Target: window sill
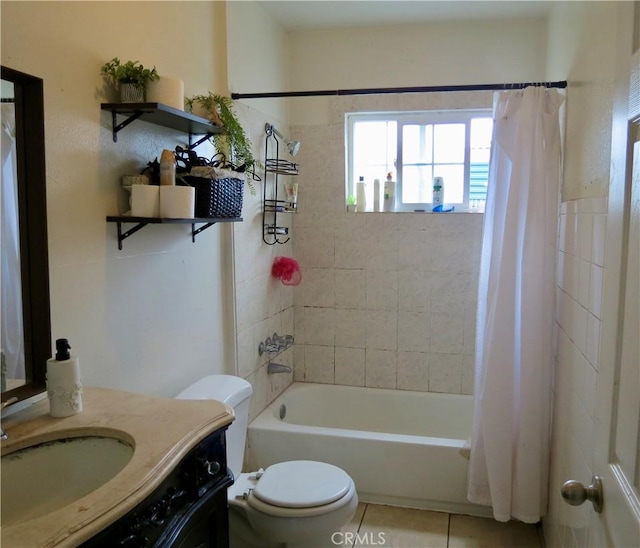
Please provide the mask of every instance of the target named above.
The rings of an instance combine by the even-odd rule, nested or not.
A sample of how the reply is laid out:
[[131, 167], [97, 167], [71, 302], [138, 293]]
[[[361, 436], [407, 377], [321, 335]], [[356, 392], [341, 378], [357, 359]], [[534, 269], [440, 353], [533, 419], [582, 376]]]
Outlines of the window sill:
[[462, 214], [484, 214], [484, 210], [476, 209], [457, 209], [457, 208], [452, 211], [444, 212], [435, 212], [428, 210], [418, 210], [420, 209], [412, 210], [386, 211], [351, 211], [345, 210], [346, 213], [351, 214], [373, 214], [371, 215], [379, 214], [422, 214], [439, 215]]

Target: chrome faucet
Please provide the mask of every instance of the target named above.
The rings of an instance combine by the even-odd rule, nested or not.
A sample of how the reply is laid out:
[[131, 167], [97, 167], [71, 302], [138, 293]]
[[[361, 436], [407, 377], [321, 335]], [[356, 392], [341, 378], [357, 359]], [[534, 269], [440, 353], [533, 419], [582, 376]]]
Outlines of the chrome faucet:
[[[0, 411], [4, 409], [6, 407], [18, 401], [17, 397], [13, 397], [1, 403], [0, 410]], [[4, 430], [0, 425], [0, 440], [4, 440], [8, 439], [8, 435], [7, 435]]]
[[294, 343], [294, 335], [283, 335], [281, 336], [274, 332], [272, 337], [267, 337], [264, 341], [259, 343], [258, 350], [260, 356], [267, 351], [269, 354], [269, 359], [267, 369], [268, 374], [281, 373], [291, 373], [292, 369], [290, 366], [271, 362], [272, 355], [277, 355], [291, 347]]
[[260, 342], [258, 348], [259, 356], [266, 352], [272, 354], [280, 352], [280, 346], [269, 337], [263, 342]]
[[284, 349], [288, 348], [293, 345], [294, 341], [293, 335], [284, 335], [280, 336], [274, 333], [272, 340], [278, 344]]
[[266, 352], [273, 354], [277, 354], [287, 349], [293, 345], [294, 341], [294, 337], [291, 335], [285, 335], [281, 336], [276, 333], [274, 333], [272, 337], [267, 337], [265, 341], [259, 343], [258, 349], [259, 355], [261, 355]]

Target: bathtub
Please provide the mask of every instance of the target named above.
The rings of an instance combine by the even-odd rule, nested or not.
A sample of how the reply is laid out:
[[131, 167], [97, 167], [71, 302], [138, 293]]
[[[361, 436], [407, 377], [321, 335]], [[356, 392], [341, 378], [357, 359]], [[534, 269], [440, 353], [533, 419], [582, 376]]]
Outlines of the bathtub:
[[248, 466], [253, 470], [287, 460], [306, 459], [323, 461], [341, 467], [354, 479], [361, 501], [491, 517], [491, 509], [469, 503], [466, 499], [468, 458], [465, 443], [470, 436], [472, 423], [473, 401], [470, 396], [305, 383], [294, 383], [248, 426]]

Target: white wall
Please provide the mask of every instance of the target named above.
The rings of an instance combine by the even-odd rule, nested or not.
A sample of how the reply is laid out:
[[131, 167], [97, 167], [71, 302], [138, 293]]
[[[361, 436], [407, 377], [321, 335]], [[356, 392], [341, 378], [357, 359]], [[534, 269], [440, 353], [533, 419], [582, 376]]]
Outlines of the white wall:
[[99, 67], [114, 56], [156, 66], [159, 73], [184, 79], [186, 95], [226, 89], [226, 51], [217, 38], [225, 25], [224, 4], [215, 2], [2, 2], [2, 64], [44, 78], [48, 218], [52, 323], [53, 338], [67, 337], [80, 360], [85, 384], [170, 396], [205, 374], [232, 371], [234, 360], [231, 278], [230, 227], [214, 225], [191, 243], [188, 226], [148, 226], [124, 242], [124, 250], [117, 249], [115, 224], [107, 224], [104, 217], [118, 213], [119, 202], [124, 202], [119, 177], [137, 172], [164, 149], [187, 143], [186, 135], [138, 121], [119, 133], [118, 143], [112, 143], [110, 113], [100, 111], [100, 103], [115, 97], [104, 89]]
[[611, 15], [613, 7], [609, 2], [569, 2], [559, 4], [553, 8], [549, 23], [549, 32], [547, 80], [566, 79], [571, 83], [567, 91], [565, 140], [567, 144], [564, 162], [565, 167], [562, 200], [568, 201], [580, 198], [604, 197], [608, 194], [613, 80], [613, 62], [615, 46], [616, 21]]
[[[44, 78], [47, 158], [47, 189], [53, 338], [68, 337], [81, 361], [85, 384], [171, 396], [198, 378], [211, 373], [238, 373], [254, 383], [253, 416], [291, 381], [292, 375], [268, 378], [264, 359], [258, 358], [257, 343], [275, 332], [293, 332], [292, 293], [281, 290], [270, 276], [271, 260], [280, 250], [262, 244], [261, 206], [262, 186], [257, 182], [257, 195], [245, 194], [244, 223], [214, 225], [191, 242], [188, 226], [148, 226], [126, 240], [118, 252], [115, 225], [106, 225], [105, 216], [121, 213], [128, 197], [120, 188], [120, 175], [137, 172], [164, 149], [187, 143], [186, 135], [138, 121], [120, 132], [117, 143], [112, 143], [110, 113], [100, 111], [100, 103], [116, 100], [114, 92], [106, 87], [99, 73], [101, 64], [115, 56], [156, 66], [160, 74], [184, 79], [186, 96], [211, 91], [226, 94], [231, 90], [253, 91], [259, 82], [277, 90], [289, 87], [285, 32], [254, 2], [2, 2], [2, 64]], [[266, 121], [286, 130], [287, 109], [282, 100], [237, 103], [236, 110], [255, 146], [255, 157], [262, 160]], [[197, 153], [211, 157], [213, 148], [203, 143]]]
[[[289, 87], [289, 70], [290, 66], [287, 53], [289, 41], [287, 33], [258, 2], [231, 1], [227, 5], [228, 78], [230, 91], [240, 93], [269, 92], [287, 91]], [[253, 109], [267, 114], [282, 126], [288, 125], [287, 103], [280, 99], [252, 99], [243, 101]], [[257, 140], [263, 138], [264, 132], [260, 131], [255, 135], [250, 135]]]
[[548, 79], [568, 79], [566, 114], [565, 149], [558, 259], [557, 320], [557, 347], [549, 514], [543, 519], [546, 542], [549, 547], [579, 548], [605, 545], [601, 525], [591, 505], [569, 506], [560, 498], [560, 485], [569, 478], [588, 483], [597, 470], [593, 469], [596, 425], [599, 419], [596, 413], [596, 390], [600, 371], [607, 365], [599, 362], [601, 322], [607, 204], [611, 153], [612, 113], [616, 34], [616, 2], [561, 2], [553, 7], [549, 24]]
[[[292, 90], [323, 90], [365, 88], [469, 84], [533, 81], [544, 79], [546, 51], [546, 22], [542, 19], [492, 21], [482, 20], [447, 22], [433, 24], [304, 31], [292, 32], [290, 40], [291, 82]], [[292, 123], [301, 124], [327, 123], [329, 113], [328, 98], [298, 98], [292, 101]]]

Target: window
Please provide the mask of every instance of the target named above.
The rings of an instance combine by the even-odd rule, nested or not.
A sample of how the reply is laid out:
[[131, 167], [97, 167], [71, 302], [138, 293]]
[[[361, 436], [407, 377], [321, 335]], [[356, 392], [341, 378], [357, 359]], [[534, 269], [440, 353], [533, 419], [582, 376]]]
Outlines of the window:
[[347, 195], [356, 195], [356, 182], [363, 177], [367, 187], [367, 211], [373, 211], [373, 180], [379, 178], [382, 188], [388, 172], [396, 182], [395, 211], [432, 210], [432, 183], [434, 177], [442, 177], [444, 181], [444, 203], [455, 206], [456, 210], [484, 210], [488, 177], [491, 138], [493, 125], [490, 110], [469, 111], [435, 111], [391, 113], [387, 112], [360, 114], [356, 113], [346, 114], [347, 148]]

